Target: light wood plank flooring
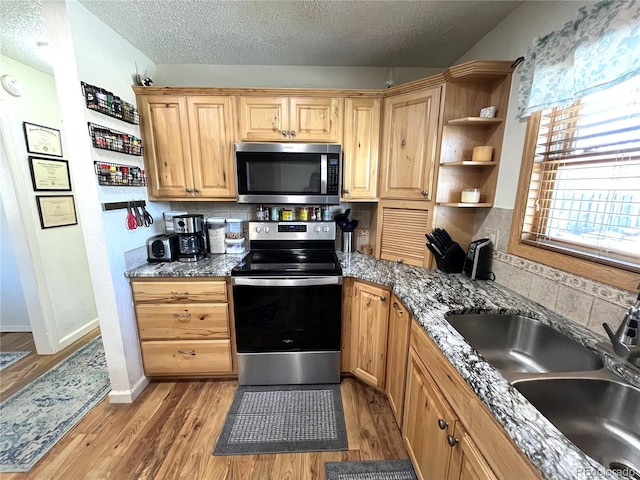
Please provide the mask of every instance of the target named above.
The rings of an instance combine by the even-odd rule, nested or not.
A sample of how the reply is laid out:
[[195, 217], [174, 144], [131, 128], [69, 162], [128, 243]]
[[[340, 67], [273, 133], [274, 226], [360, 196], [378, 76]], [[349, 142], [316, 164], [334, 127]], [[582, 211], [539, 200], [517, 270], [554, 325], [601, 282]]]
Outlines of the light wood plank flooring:
[[287, 480], [324, 479], [324, 461], [403, 459], [408, 457], [385, 395], [351, 378], [344, 378], [341, 385], [348, 439], [348, 451], [230, 456], [213, 456], [212, 451], [235, 393], [238, 382], [227, 380], [177, 381], [153, 381], [133, 404], [109, 404], [106, 397], [28, 473], [0, 473], [1, 480], [108, 479], [172, 479]]

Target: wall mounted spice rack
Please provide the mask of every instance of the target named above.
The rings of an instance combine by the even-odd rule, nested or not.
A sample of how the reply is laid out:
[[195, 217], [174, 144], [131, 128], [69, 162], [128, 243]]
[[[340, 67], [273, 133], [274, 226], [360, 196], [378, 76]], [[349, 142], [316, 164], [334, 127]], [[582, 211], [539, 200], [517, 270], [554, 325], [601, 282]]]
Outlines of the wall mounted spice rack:
[[93, 145], [96, 148], [108, 150], [131, 155], [142, 156], [142, 150], [141, 139], [132, 135], [121, 132], [89, 122], [88, 126]]
[[107, 162], [94, 161], [94, 169], [97, 176], [99, 185], [106, 186], [119, 186], [144, 187], [147, 183], [145, 171], [136, 166], [118, 164]]
[[84, 96], [87, 108], [91, 110], [97, 111], [108, 116], [119, 119], [130, 124], [139, 124], [139, 115], [134, 105], [122, 100], [111, 92], [96, 86], [81, 82], [82, 91]]

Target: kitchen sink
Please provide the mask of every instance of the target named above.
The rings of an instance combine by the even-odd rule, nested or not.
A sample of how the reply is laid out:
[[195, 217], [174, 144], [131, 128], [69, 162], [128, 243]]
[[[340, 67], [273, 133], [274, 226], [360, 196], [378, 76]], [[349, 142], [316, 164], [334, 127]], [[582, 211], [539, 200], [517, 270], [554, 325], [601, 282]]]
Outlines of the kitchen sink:
[[634, 480], [640, 480], [640, 389], [612, 379], [566, 378], [525, 380], [514, 382], [514, 387], [551, 422], [580, 449], [606, 467], [619, 472]]
[[599, 356], [579, 343], [548, 326], [534, 319], [519, 315], [509, 314], [461, 314], [448, 316], [447, 320], [465, 339], [468, 343], [481, 353], [492, 366], [506, 372], [541, 373], [573, 372], [603, 369], [603, 364]]

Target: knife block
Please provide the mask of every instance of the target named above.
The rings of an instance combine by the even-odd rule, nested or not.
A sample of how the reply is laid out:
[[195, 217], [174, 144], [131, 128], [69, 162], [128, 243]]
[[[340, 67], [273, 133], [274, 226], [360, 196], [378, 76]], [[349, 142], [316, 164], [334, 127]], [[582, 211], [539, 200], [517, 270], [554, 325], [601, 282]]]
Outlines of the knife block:
[[434, 255], [438, 269], [447, 273], [461, 273], [463, 272], [466, 254], [459, 244], [455, 243], [440, 255], [432, 251]]

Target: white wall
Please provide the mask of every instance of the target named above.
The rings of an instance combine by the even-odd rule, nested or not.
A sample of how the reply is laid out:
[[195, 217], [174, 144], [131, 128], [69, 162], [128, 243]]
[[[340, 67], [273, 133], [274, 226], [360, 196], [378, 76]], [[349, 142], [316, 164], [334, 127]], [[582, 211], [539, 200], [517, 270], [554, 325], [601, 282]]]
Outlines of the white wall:
[[[69, 133], [62, 122], [53, 77], [6, 57], [2, 57], [2, 74], [10, 74], [16, 77], [25, 89], [22, 97], [13, 97], [2, 90], [1, 94], [7, 111], [9, 125], [5, 127], [12, 140], [7, 164], [3, 163], [3, 174], [12, 178], [14, 190], [21, 206], [21, 220], [17, 222], [12, 216], [19, 212], [8, 212], [9, 223], [29, 237], [29, 256], [39, 263], [35, 272], [40, 298], [44, 305], [45, 324], [49, 325], [46, 332], [36, 332], [46, 335], [47, 345], [35, 338], [39, 353], [53, 353], [68, 345], [97, 326], [97, 315], [81, 226], [77, 225], [46, 229], [41, 229], [35, 195], [48, 195], [54, 192], [34, 192], [31, 180], [26, 146], [23, 133], [23, 121], [43, 125], [60, 130], [62, 135], [64, 159], [69, 160], [67, 138]], [[72, 193], [77, 204], [76, 186], [72, 183]], [[72, 172], [77, 164], [70, 160], [69, 167]], [[20, 277], [16, 276], [13, 281], [20, 282]], [[5, 207], [11, 203], [4, 201]], [[40, 305], [31, 308], [39, 309]]]
[[[152, 74], [156, 86], [191, 87], [283, 88], [313, 88], [378, 89], [384, 88], [387, 69], [378, 67], [331, 67], [309, 66], [254, 66], [232, 65], [182, 65], [158, 64], [155, 75], [151, 69], [147, 73]], [[395, 85], [431, 76], [443, 72], [443, 68], [393, 68], [393, 79]], [[146, 73], [141, 69], [140, 74]]]
[[126, 165], [143, 166], [142, 158], [119, 153], [99, 150], [92, 147], [87, 132], [87, 121], [112, 128], [116, 130], [140, 136], [138, 127], [86, 109], [85, 101], [80, 94], [80, 80], [107, 89], [130, 103], [136, 103], [131, 89], [136, 61], [140, 69], [154, 68], [150, 60], [95, 17], [76, 1], [70, 0], [64, 2], [43, 2], [43, 14], [52, 44], [62, 56], [57, 59], [54, 70], [64, 121], [77, 136], [70, 153], [74, 157], [83, 159], [84, 167], [76, 170], [74, 178], [82, 204], [79, 209], [83, 222], [83, 232], [91, 267], [91, 276], [95, 286], [96, 300], [112, 389], [109, 396], [111, 402], [132, 402], [148, 382], [143, 372], [129, 282], [124, 276], [126, 251], [142, 247], [147, 237], [161, 230], [160, 212], [169, 208], [167, 204], [150, 204], [148, 209], [157, 221], [152, 228], [142, 228], [132, 231], [125, 229], [125, 210], [102, 212], [101, 203], [128, 200], [132, 198], [146, 199], [146, 189], [142, 187], [99, 187], [93, 168], [93, 161], [99, 160]]
[[[566, 1], [536, 1], [532, 2], [524, 2], [455, 63], [457, 64], [473, 60], [511, 60], [526, 55], [527, 49], [535, 37], [545, 35], [560, 28], [568, 21], [574, 18], [580, 7], [594, 2]], [[514, 208], [527, 120], [516, 119], [518, 89], [520, 82], [519, 73], [517, 69], [513, 75], [502, 153], [498, 182], [494, 206], [502, 208]]]

